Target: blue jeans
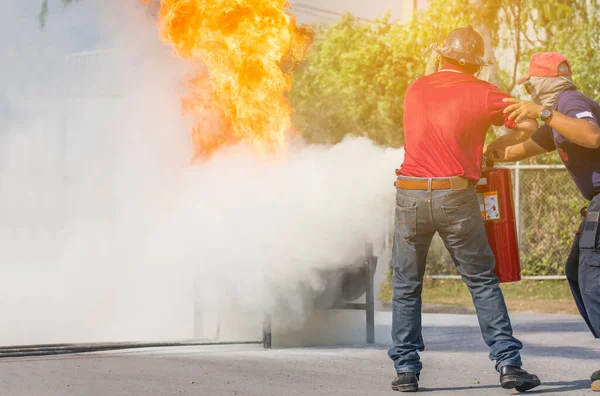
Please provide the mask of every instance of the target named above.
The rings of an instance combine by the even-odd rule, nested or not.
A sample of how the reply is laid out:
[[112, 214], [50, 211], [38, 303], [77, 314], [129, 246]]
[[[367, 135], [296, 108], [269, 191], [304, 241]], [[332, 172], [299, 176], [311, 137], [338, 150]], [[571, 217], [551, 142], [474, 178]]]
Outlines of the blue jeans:
[[397, 189], [395, 216], [395, 230], [393, 252], [393, 312], [392, 337], [394, 345], [387, 351], [398, 373], [412, 372], [419, 373], [422, 368], [419, 353], [425, 348], [422, 333], [421, 310], [422, 303], [421, 294], [428, 250], [435, 232], [439, 233], [472, 297], [484, 340], [490, 349], [489, 358], [496, 362], [496, 371], [506, 365], [522, 367], [520, 352], [523, 344], [513, 337], [512, 327], [498, 279], [493, 272], [495, 259], [488, 242], [475, 188], [463, 190], [413, 190]]
[[[600, 338], [600, 249], [599, 236], [596, 235], [596, 249], [582, 249], [579, 245], [580, 236], [583, 226], [582, 222], [576, 235], [569, 255], [565, 267], [565, 271], [573, 296], [579, 311], [595, 338]], [[588, 210], [600, 211], [600, 195], [597, 195], [590, 203]]]

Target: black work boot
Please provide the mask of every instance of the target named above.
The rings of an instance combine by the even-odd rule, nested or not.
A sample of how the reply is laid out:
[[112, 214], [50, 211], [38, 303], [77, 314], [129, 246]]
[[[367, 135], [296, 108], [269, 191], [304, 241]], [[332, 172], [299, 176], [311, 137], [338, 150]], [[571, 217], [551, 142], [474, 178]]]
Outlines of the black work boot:
[[536, 375], [530, 374], [518, 367], [512, 366], [503, 366], [500, 371], [500, 380], [502, 388], [507, 389], [515, 389], [520, 392], [524, 392], [532, 389], [540, 385], [542, 383]]
[[417, 373], [407, 372], [409, 373], [398, 373], [396, 378], [392, 381], [392, 390], [396, 391], [405, 392], [418, 392], [418, 386], [419, 374]]

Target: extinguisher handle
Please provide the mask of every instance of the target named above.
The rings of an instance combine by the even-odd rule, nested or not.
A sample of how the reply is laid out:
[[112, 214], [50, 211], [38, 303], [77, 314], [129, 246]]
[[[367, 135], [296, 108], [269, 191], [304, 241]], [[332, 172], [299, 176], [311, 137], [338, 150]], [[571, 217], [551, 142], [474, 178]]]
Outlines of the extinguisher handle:
[[491, 160], [490, 160], [488, 156], [484, 156], [483, 158], [482, 165], [482, 169], [485, 170], [489, 169], [494, 167], [494, 162]]
[[483, 156], [482, 167], [485, 171], [485, 169], [489, 169], [494, 167], [494, 161], [489, 158], [493, 158], [498, 157], [497, 150], [493, 149], [485, 153]]

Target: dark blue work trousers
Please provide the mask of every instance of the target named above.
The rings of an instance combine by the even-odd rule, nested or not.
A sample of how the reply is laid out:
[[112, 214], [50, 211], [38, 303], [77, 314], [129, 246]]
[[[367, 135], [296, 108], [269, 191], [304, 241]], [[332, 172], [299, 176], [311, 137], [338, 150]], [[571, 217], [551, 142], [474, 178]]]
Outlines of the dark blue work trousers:
[[[582, 222], [576, 235], [565, 267], [565, 271], [575, 302], [580, 313], [595, 338], [600, 338], [600, 248], [599, 235], [596, 235], [596, 244], [594, 249], [584, 249], [580, 247], [580, 237], [584, 222]], [[597, 195], [590, 203], [587, 211], [600, 211], [600, 195]]]

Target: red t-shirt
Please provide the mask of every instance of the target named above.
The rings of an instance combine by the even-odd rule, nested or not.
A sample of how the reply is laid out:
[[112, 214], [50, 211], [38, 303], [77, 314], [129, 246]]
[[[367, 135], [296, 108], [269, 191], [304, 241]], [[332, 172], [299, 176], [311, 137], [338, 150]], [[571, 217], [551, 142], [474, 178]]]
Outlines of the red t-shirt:
[[446, 65], [438, 72], [419, 78], [407, 90], [404, 102], [404, 120], [405, 150], [404, 161], [397, 174], [416, 177], [443, 177], [462, 176], [476, 181], [480, 178], [482, 162], [482, 153], [486, 132], [492, 124], [498, 126], [504, 125], [510, 128], [515, 126], [514, 121], [508, 121], [502, 111], [509, 105], [501, 100], [510, 96], [497, 87], [466, 73], [458, 72], [454, 67]]

